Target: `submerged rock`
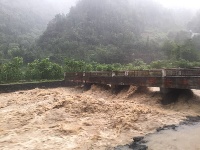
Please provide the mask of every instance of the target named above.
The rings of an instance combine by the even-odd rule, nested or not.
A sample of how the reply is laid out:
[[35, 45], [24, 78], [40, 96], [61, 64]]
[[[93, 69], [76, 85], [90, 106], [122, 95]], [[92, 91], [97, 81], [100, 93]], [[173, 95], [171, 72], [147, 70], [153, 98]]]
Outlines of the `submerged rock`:
[[155, 130], [158, 132], [159, 132], [163, 130], [165, 130], [172, 129], [176, 131], [176, 128], [179, 126], [173, 125], [165, 125], [167, 126], [160, 127]]
[[118, 146], [113, 149], [116, 150], [146, 150], [149, 148], [145, 145], [142, 145], [147, 142], [143, 140], [145, 138], [142, 136], [137, 136], [139, 137], [135, 137], [134, 136], [133, 141], [130, 145]]

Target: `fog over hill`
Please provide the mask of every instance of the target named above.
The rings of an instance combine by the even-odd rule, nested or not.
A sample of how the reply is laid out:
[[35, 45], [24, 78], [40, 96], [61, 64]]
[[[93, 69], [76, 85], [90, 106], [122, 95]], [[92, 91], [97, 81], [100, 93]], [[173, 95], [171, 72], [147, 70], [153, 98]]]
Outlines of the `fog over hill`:
[[80, 0], [77, 4], [69, 13], [67, 16], [63, 15], [57, 15], [48, 25], [47, 29], [38, 41], [38, 45], [44, 53], [55, 58], [62, 56], [71, 58], [82, 59], [89, 61], [97, 61], [103, 63], [127, 63], [139, 58], [146, 62], [150, 62], [161, 58], [163, 59], [166, 57], [161, 50], [161, 45], [168, 40], [174, 40], [181, 44], [187, 39], [191, 37], [189, 30], [194, 27], [187, 23], [189, 23], [193, 17], [193, 13], [188, 10], [182, 9], [175, 10], [166, 8], [160, 4], [151, 0], [100, 0], [102, 1], [94, 0]]
[[61, 13], [61, 14], [64, 13], [64, 14], [68, 13], [70, 8], [75, 5], [76, 1], [76, 0], [38, 0], [0, 0], [0, 5], [1, 9], [13, 11], [15, 13], [19, 12], [17, 11], [22, 11], [28, 15], [27, 13], [33, 13], [33, 11], [35, 15], [39, 15], [42, 19], [46, 21], [50, 21], [56, 14]]
[[[35, 41], [44, 31], [49, 21], [53, 19], [56, 14], [60, 13], [67, 14], [72, 6], [75, 5], [75, 0], [58, 0], [60, 1], [52, 0], [0, 0], [0, 59], [8, 59], [14, 56], [19, 56], [24, 55], [31, 46]], [[26, 54], [30, 57], [32, 54]]]
[[[178, 50], [186, 41], [200, 32], [200, 14], [184, 8], [178, 9], [174, 9], [168, 8], [154, 0], [65, 0], [0, 0], [0, 59], [4, 61], [17, 56], [24, 58], [25, 62], [29, 62], [37, 58], [49, 57], [54, 61], [60, 62], [65, 58], [81, 59], [87, 61], [96, 61], [102, 63], [129, 63], [137, 59], [143, 60], [148, 63], [160, 59], [171, 59], [179, 58], [189, 60], [198, 60], [197, 50], [199, 47], [197, 38], [194, 43], [189, 42], [191, 47], [183, 50], [181, 54], [177, 54], [181, 50]], [[165, 43], [169, 43], [171, 50], [168, 48], [166, 53]], [[196, 51], [190, 57], [190, 49]], [[183, 56], [189, 56], [189, 59]], [[184, 55], [183, 51], [186, 51]]]

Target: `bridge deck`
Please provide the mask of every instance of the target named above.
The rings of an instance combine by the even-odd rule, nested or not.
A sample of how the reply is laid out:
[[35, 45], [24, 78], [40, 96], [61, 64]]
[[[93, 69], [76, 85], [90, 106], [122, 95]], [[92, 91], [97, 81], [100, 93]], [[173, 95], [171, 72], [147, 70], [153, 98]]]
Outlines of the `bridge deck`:
[[161, 69], [159, 70], [144, 70], [122, 71], [107, 71], [85, 72], [81, 72], [65, 73], [65, 80], [68, 81], [76, 82], [81, 83], [95, 83], [102, 84], [123, 85], [133, 85], [138, 86], [157, 87], [168, 88], [189, 89], [200, 89], [200, 69]]

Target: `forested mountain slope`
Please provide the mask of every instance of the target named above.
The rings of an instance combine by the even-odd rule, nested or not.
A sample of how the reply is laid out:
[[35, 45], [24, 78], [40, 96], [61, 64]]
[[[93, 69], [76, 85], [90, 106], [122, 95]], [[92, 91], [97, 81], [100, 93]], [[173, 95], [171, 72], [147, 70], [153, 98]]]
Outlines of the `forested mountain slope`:
[[66, 15], [57, 15], [48, 25], [47, 29], [38, 41], [38, 44], [46, 55], [47, 54], [53, 58], [68, 57], [87, 60], [90, 61], [97, 61], [103, 63], [127, 63], [139, 58], [143, 59], [147, 62], [150, 62], [159, 58], [164, 57], [160, 47], [164, 41], [168, 39], [168, 33], [181, 30], [181, 29], [185, 30], [187, 22], [191, 19], [191, 15], [185, 11], [181, 13], [173, 12], [150, 0], [80, 0], [76, 6]]
[[59, 0], [61, 1], [56, 3], [52, 0], [0, 0], [0, 59], [8, 59], [15, 56], [24, 56], [27, 52], [26, 56], [31, 57], [33, 51], [29, 52], [31, 46], [35, 43], [35, 39], [39, 37], [46, 28], [49, 21], [58, 13], [64, 12], [68, 14], [69, 7], [64, 0]]
[[35, 59], [48, 57], [52, 60], [61, 63], [66, 58], [81, 59], [89, 62], [94, 61], [102, 63], [128, 63], [132, 62], [136, 59], [141, 59], [148, 63], [156, 60], [169, 59], [174, 59], [176, 58], [190, 60], [199, 60], [199, 51], [200, 47], [198, 37], [191, 39], [192, 35], [199, 35], [195, 32], [200, 32], [199, 27], [200, 25], [199, 12], [194, 18], [192, 13], [188, 10], [181, 9], [177, 10], [168, 9], [157, 3], [152, 0], [79, 0], [76, 6], [69, 10], [69, 7], [76, 1], [70, 0], [59, 0], [59, 3], [53, 0], [0, 0], [0, 63], [17, 56], [24, 57], [24, 63], [31, 62]]

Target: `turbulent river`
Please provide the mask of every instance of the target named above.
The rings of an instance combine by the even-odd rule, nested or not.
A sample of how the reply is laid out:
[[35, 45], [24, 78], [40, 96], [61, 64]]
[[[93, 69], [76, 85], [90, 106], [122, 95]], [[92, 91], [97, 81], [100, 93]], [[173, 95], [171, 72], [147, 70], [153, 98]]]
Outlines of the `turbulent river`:
[[[56, 149], [63, 150], [89, 150], [93, 149], [104, 150], [112, 149], [118, 145], [124, 145], [131, 142], [133, 137], [138, 136], [143, 136], [147, 134], [154, 133], [156, 129], [165, 125], [178, 124], [188, 116], [196, 116], [200, 114], [200, 91], [194, 90], [194, 97], [190, 101], [181, 96], [178, 102], [165, 106], [160, 103], [161, 99], [159, 92], [152, 88], [142, 91], [138, 91], [134, 86], [123, 90], [119, 93], [113, 95], [107, 88], [94, 85], [89, 91], [83, 91], [80, 87], [72, 88], [38, 89], [8, 93], [0, 93], [0, 150], [36, 150], [52, 150]], [[192, 149], [187, 147], [193, 145], [198, 148], [199, 125], [195, 126], [182, 127], [176, 131], [164, 131], [148, 137], [150, 139], [148, 145], [152, 150], [161, 149], [173, 149], [174, 144], [181, 148]], [[184, 130], [185, 135], [180, 133]]]

